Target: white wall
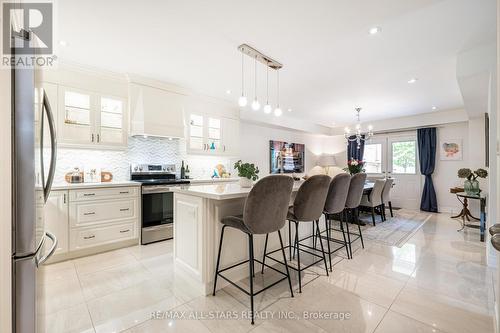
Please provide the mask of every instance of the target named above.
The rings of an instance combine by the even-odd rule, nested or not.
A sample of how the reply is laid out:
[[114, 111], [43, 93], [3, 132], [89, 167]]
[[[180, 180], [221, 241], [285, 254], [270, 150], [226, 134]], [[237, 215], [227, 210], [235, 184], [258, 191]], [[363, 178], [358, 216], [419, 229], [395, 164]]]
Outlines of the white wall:
[[[472, 121], [446, 125], [438, 128], [438, 151], [443, 141], [449, 139], [461, 139], [463, 146], [463, 159], [460, 161], [441, 161], [437, 153], [435, 171], [433, 175], [433, 180], [438, 202], [439, 211], [457, 214], [462, 208], [455, 195], [450, 193], [449, 188], [457, 186], [463, 186], [464, 180], [457, 177], [457, 171], [461, 168], [470, 168], [474, 170], [479, 167], [484, 168], [484, 144], [480, 144], [480, 141], [484, 142], [484, 123], [480, 127], [477, 121]], [[478, 204], [471, 199], [470, 207], [474, 215], [478, 216]], [[487, 188], [487, 183], [481, 183], [482, 190]]]

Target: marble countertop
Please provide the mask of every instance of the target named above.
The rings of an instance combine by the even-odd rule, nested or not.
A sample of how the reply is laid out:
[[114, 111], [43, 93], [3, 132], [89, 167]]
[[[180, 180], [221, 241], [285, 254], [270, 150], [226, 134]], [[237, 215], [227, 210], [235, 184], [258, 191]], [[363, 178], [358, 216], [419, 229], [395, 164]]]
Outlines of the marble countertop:
[[188, 180], [192, 183], [190, 184], [209, 183], [225, 183], [236, 182], [240, 180], [237, 178], [207, 178], [205, 179], [190, 179]]
[[132, 181], [114, 181], [110, 182], [90, 183], [71, 183], [73, 184], [67, 183], [54, 183], [51, 190], [60, 190], [79, 189], [92, 188], [109, 187], [113, 187], [136, 186], [141, 186], [141, 183]]
[[[243, 198], [247, 197], [249, 192], [250, 192], [251, 188], [243, 188], [237, 183], [223, 183], [219, 184], [197, 185], [188, 185], [177, 187], [173, 187], [171, 190], [172, 192], [181, 194], [190, 195], [211, 199], [216, 200], [223, 200], [239, 198]], [[297, 191], [303, 181], [296, 181], [294, 183], [293, 192]]]

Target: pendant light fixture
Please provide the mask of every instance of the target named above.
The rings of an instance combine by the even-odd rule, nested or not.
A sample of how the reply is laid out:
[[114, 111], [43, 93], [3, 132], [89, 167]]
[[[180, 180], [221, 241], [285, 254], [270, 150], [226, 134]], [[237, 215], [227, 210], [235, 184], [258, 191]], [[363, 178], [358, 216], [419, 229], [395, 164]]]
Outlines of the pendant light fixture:
[[260, 104], [257, 98], [257, 58], [255, 55], [254, 72], [254, 99], [251, 105], [252, 109], [252, 110], [257, 111], [260, 109]]
[[240, 44], [237, 49], [242, 53], [242, 93], [239, 99], [238, 104], [242, 107], [246, 106], [248, 102], [244, 92], [244, 81], [243, 77], [244, 73], [243, 59], [245, 55], [254, 59], [254, 98], [251, 104], [252, 110], [256, 111], [260, 109], [262, 104], [258, 101], [257, 92], [257, 62], [263, 63], [266, 67], [266, 102], [264, 106], [264, 113], [269, 114], [273, 112], [273, 108], [269, 102], [269, 69], [277, 70], [277, 107], [274, 109], [274, 115], [278, 117], [283, 113], [279, 105], [279, 71], [283, 66], [282, 64], [247, 44]]
[[274, 114], [277, 118], [278, 117], [282, 115], [282, 111], [280, 107], [279, 97], [280, 91], [279, 71], [278, 69], [277, 72], [277, 106], [274, 111]]
[[348, 127], [345, 128], [344, 138], [345, 137], [347, 143], [356, 141], [357, 145], [357, 149], [361, 149], [361, 142], [369, 140], [373, 135], [373, 127], [370, 123], [367, 128], [367, 131], [363, 131], [360, 118], [361, 107], [355, 108], [356, 114], [356, 118], [355, 133], [351, 135], [351, 129]]
[[264, 113], [268, 114], [272, 112], [272, 108], [270, 104], [269, 103], [269, 67], [266, 66], [266, 103], [263, 109], [264, 111]]
[[242, 52], [241, 69], [241, 76], [242, 80], [241, 85], [241, 95], [238, 100], [238, 103], [240, 107], [245, 107], [247, 104], [247, 99], [245, 95], [244, 94], [244, 55]]

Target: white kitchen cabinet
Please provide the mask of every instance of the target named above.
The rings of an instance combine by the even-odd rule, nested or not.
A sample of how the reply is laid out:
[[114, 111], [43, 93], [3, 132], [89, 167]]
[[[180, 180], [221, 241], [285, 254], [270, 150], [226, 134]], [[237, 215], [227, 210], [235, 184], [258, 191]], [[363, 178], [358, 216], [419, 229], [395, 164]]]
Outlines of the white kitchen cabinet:
[[69, 207], [69, 250], [74, 251], [86, 248], [96, 247], [125, 240], [130, 240], [138, 237], [138, 229], [140, 218], [140, 187], [112, 187], [108, 188], [97, 188], [70, 190], [69, 196], [70, 200]]
[[226, 155], [233, 156], [238, 156], [240, 147], [240, 133], [239, 128], [240, 124], [239, 120], [234, 119], [230, 118], [222, 118], [222, 145], [223, 151]]
[[45, 228], [56, 236], [58, 242], [55, 255], [67, 253], [69, 249], [68, 230], [68, 191], [63, 190], [61, 191], [51, 191], [48, 199], [44, 207], [44, 214]]
[[150, 86], [132, 82], [129, 84], [130, 122], [130, 135], [135, 137], [139, 135], [165, 137], [184, 138], [184, 111], [185, 95]]
[[127, 144], [127, 122], [128, 118], [127, 113], [126, 102], [123, 98], [106, 95], [102, 95], [99, 93], [60, 85], [58, 91], [58, 141], [61, 145], [66, 146], [89, 148], [126, 148]]
[[201, 113], [199, 114], [191, 113], [189, 115], [187, 131], [188, 132], [187, 147], [187, 151], [192, 154], [215, 155], [238, 155], [239, 151], [239, 121], [235, 119], [210, 115]]

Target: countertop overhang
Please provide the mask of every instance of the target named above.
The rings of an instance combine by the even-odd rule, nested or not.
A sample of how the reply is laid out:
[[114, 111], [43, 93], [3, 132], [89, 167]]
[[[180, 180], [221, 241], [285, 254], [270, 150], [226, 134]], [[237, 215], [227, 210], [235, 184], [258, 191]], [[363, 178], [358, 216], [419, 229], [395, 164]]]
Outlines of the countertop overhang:
[[[232, 199], [243, 198], [247, 197], [252, 188], [245, 188], [241, 187], [238, 183], [222, 183], [220, 184], [196, 185], [186, 185], [172, 188], [171, 191], [176, 193], [195, 196], [209, 199], [218, 200], [225, 200]], [[294, 181], [293, 192], [297, 191], [303, 181]]]

